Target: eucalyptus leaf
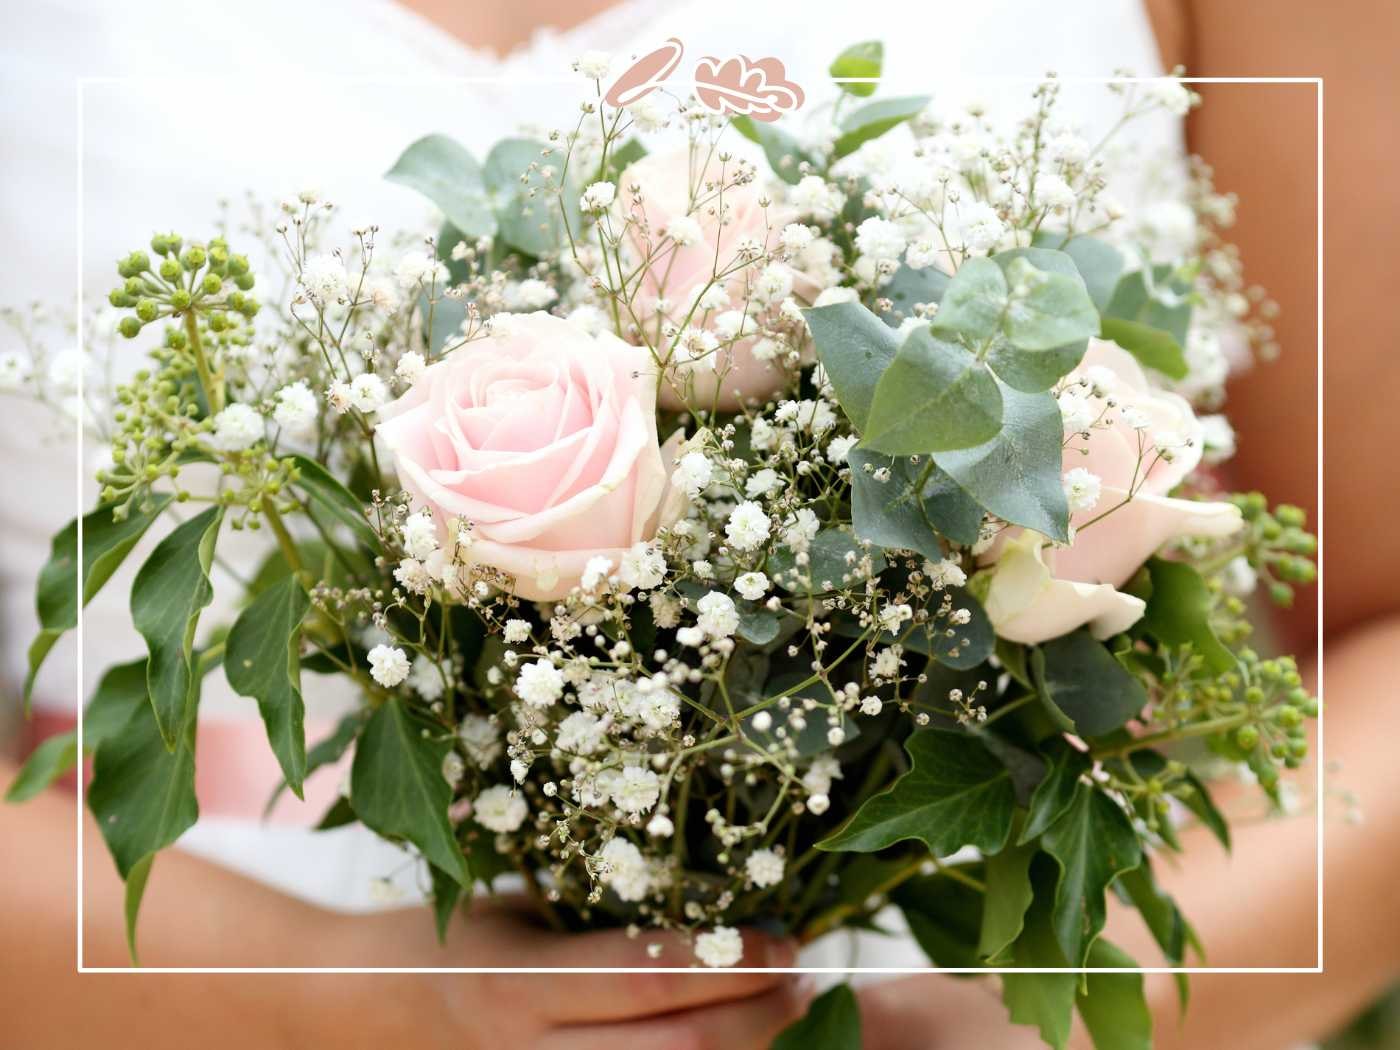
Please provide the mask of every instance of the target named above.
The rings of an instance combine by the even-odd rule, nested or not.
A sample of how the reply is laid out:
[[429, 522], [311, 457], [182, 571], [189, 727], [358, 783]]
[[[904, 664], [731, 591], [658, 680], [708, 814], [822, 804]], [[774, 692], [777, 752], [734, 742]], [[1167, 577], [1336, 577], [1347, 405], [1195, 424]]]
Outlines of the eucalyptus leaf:
[[201, 611], [214, 599], [209, 575], [215, 543], [223, 512], [222, 506], [213, 506], [176, 527], [152, 552], [137, 574], [131, 590], [130, 607], [133, 624], [148, 645], [147, 686], [158, 729], [169, 750], [175, 750], [179, 733], [192, 707], [196, 681], [191, 664], [194, 637]]
[[931, 323], [933, 333], [959, 337], [969, 344], [976, 345], [992, 338], [1000, 331], [1003, 318], [1009, 307], [1009, 287], [1001, 267], [990, 258], [972, 258], [962, 264], [944, 290], [939, 308]]
[[1061, 479], [1063, 425], [1057, 400], [1050, 392], [1026, 393], [1002, 385], [1003, 420], [999, 434], [977, 447], [933, 453], [938, 465], [983, 508], [1013, 524], [1024, 526], [1061, 542], [1068, 541], [1068, 508]]
[[1119, 280], [1107, 305], [1103, 310], [1104, 317], [1130, 321], [1168, 332], [1179, 346], [1185, 343], [1192, 310], [1189, 298], [1191, 284], [1175, 274], [1170, 266], [1163, 265], [1127, 273]]
[[815, 164], [814, 158], [802, 149], [794, 137], [771, 123], [754, 121], [750, 116], [739, 116], [732, 119], [731, 123], [740, 134], [759, 145], [762, 149], [773, 173], [787, 183], [794, 185], [803, 178], [802, 163]]
[[1122, 254], [1110, 244], [1091, 236], [1081, 235], [1065, 240], [1059, 235], [1042, 235], [1036, 239], [1043, 246], [1058, 249], [1070, 257], [1084, 281], [1095, 307], [1101, 311], [1105, 309], [1121, 276], [1124, 265]]
[[1006, 272], [1011, 291], [1004, 322], [1005, 335], [1014, 346], [1026, 351], [1046, 351], [1088, 339], [1099, 333], [1100, 319], [1083, 280], [1076, 271], [1067, 273], [1042, 269], [1025, 256], [1018, 256], [1009, 263]]
[[856, 447], [847, 454], [851, 470], [853, 529], [858, 537], [885, 548], [913, 550], [936, 562], [945, 555], [939, 536], [966, 546], [977, 541], [983, 510], [931, 460], [916, 465], [907, 457], [892, 457]]
[[987, 360], [999, 380], [1020, 391], [1033, 392], [1048, 390], [1080, 363], [1088, 347], [1088, 340], [1083, 340], [1060, 347], [1038, 351], [1026, 351], [1005, 340], [998, 339], [991, 348]]
[[1000, 850], [1009, 837], [1015, 800], [1009, 771], [980, 743], [970, 736], [934, 729], [916, 731], [905, 743], [912, 767], [889, 788], [867, 800], [843, 827], [817, 844], [826, 851], [874, 852], [910, 838], [922, 841], [935, 856], [948, 856], [965, 846], [973, 846], [988, 854]]
[[497, 225], [486, 191], [480, 166], [468, 150], [449, 136], [430, 134], [412, 143], [401, 155], [385, 176], [388, 180], [414, 189], [429, 199], [458, 230], [472, 238], [497, 234]]
[[236, 693], [256, 700], [271, 745], [287, 784], [298, 798], [303, 798], [303, 783], [308, 769], [304, 723], [305, 709], [300, 690], [299, 653], [302, 621], [311, 605], [309, 597], [295, 574], [290, 574], [264, 591], [241, 613], [226, 639], [225, 675]]
[[844, 412], [858, 430], [864, 431], [878, 381], [895, 357], [900, 344], [899, 336], [865, 307], [857, 303], [840, 303], [803, 310], [803, 314], [811, 331], [815, 350], [837, 395], [837, 399]]
[[807, 565], [799, 566], [794, 555], [786, 548], [781, 548], [769, 557], [768, 567], [773, 579], [787, 591], [799, 593], [819, 593], [836, 590], [857, 577], [861, 561], [870, 558], [872, 575], [882, 571], [887, 564], [879, 548], [865, 548], [854, 536], [840, 528], [831, 527], [820, 531], [809, 544]]
[[52, 539], [49, 559], [40, 570], [36, 592], [36, 612], [41, 629], [28, 651], [28, 671], [24, 686], [24, 700], [27, 709], [36, 676], [46, 656], [61, 635], [76, 626], [80, 601], [84, 607], [117, 569], [130, 551], [174, 498], [165, 493], [151, 493], [145, 507], [134, 506], [126, 517], [119, 520], [114, 516], [115, 505], [103, 504], [82, 518], [83, 550], [80, 574], [77, 551], [79, 523], [75, 518]]
[[995, 438], [1003, 424], [1000, 389], [988, 366], [961, 345], [936, 339], [926, 326], [912, 328], [876, 386], [861, 446], [892, 455], [924, 454], [975, 447]]
[[443, 761], [454, 745], [446, 730], [428, 723], [409, 710], [405, 700], [394, 698], [380, 703], [358, 739], [351, 771], [351, 806], [364, 824], [385, 837], [411, 841], [426, 858], [466, 888], [472, 878], [463, 853], [455, 838], [447, 811], [453, 794], [443, 774]]
[[937, 267], [932, 265], [917, 269], [901, 264], [893, 275], [879, 290], [879, 298], [889, 300], [890, 310], [879, 315], [895, 329], [905, 320], [919, 316], [915, 308], [920, 305], [939, 304], [951, 279], [949, 275]]
[[559, 164], [544, 156], [549, 147], [531, 139], [507, 138], [493, 146], [482, 169], [482, 178], [495, 210], [500, 236], [505, 242], [529, 256], [540, 257], [556, 253], [566, 244], [568, 231], [578, 232], [582, 225], [577, 194], [543, 178], [539, 169], [546, 166], [558, 168]]

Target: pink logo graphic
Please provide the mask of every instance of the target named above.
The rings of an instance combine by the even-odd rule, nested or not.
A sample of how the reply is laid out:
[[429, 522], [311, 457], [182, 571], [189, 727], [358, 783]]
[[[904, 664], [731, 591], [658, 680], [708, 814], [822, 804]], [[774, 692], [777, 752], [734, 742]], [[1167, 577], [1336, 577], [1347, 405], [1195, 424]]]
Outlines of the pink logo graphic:
[[670, 38], [665, 44], [638, 60], [616, 80], [605, 95], [605, 101], [612, 106], [621, 107], [634, 103], [652, 92], [673, 73], [679, 64], [684, 52], [683, 44], [676, 38]]
[[797, 110], [804, 102], [804, 92], [797, 84], [787, 79], [782, 61], [772, 57], [753, 60], [743, 55], [722, 61], [712, 57], [700, 58], [695, 71], [696, 93], [702, 105], [716, 114], [744, 115], [761, 122], [775, 122], [782, 114]]
[[[782, 115], [800, 108], [806, 99], [800, 86], [787, 78], [783, 62], [771, 57], [753, 60], [743, 55], [723, 60], [707, 56], [698, 61], [694, 75], [696, 95], [705, 108], [720, 115], [747, 116], [762, 122], [774, 122]], [[654, 91], [675, 72], [683, 56], [684, 46], [678, 38], [670, 38], [666, 43], [639, 59], [613, 82], [604, 97], [608, 104], [621, 107], [633, 104]]]

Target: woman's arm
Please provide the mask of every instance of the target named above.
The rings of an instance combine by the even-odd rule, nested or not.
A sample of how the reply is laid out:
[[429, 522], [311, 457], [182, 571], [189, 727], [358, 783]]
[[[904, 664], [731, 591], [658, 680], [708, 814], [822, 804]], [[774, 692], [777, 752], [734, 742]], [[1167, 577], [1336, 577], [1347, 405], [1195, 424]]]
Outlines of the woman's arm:
[[[721, 972], [588, 976], [367, 974], [363, 975], [77, 974], [76, 967], [75, 799], [55, 792], [22, 805], [0, 805], [0, 885], [0, 956], [11, 962], [0, 985], [0, 1044], [7, 1047], [140, 1045], [142, 1050], [306, 1047], [331, 1041], [340, 1045], [396, 1045], [463, 1050], [498, 1046], [584, 1048], [626, 1043], [635, 1050], [683, 1044], [757, 1050], [803, 1010], [804, 990], [788, 975]], [[560, 937], [540, 927], [518, 901], [485, 902], [451, 931], [446, 949], [436, 944], [427, 910], [415, 907], [363, 917], [321, 910], [174, 849], [161, 855], [153, 867], [139, 926], [142, 962], [148, 966], [603, 967], [687, 966], [693, 954], [675, 938], [630, 938], [618, 931]], [[84, 883], [84, 951], [88, 966], [127, 966], [121, 886], [93, 822], [87, 820]], [[745, 958], [755, 965], [790, 965], [792, 947], [746, 932]], [[10, 783], [16, 769], [0, 759], [0, 782]], [[651, 961], [645, 947], [662, 940], [662, 958]]]

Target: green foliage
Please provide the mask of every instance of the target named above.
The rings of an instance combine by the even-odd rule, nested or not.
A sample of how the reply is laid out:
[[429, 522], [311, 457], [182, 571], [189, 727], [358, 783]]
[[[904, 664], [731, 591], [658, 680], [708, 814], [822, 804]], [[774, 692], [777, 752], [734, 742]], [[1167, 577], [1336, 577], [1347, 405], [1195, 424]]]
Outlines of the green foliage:
[[850, 986], [842, 982], [819, 996], [810, 1004], [805, 1015], [780, 1033], [771, 1045], [771, 1050], [858, 1050], [862, 1047], [861, 1020], [859, 1004]]
[[986, 343], [997, 335], [1009, 306], [1009, 288], [1001, 267], [990, 258], [972, 258], [963, 263], [945, 289], [938, 310], [930, 324], [935, 333], [960, 338], [970, 345]]
[[420, 719], [402, 699], [388, 699], [378, 706], [358, 739], [351, 774], [351, 805], [363, 824], [390, 839], [405, 839], [417, 846], [425, 857], [464, 887], [471, 885], [471, 876], [463, 852], [456, 841], [447, 812], [452, 792], [442, 772], [443, 762], [453, 745], [450, 736], [441, 728]]
[[300, 455], [291, 457], [294, 467], [293, 483], [307, 495], [314, 507], [325, 512], [336, 522], [349, 528], [360, 542], [376, 553], [382, 549], [378, 535], [364, 514], [361, 502], [320, 464]]
[[1038, 850], [1034, 844], [1012, 845], [987, 859], [985, 867], [985, 898], [976, 954], [980, 958], [994, 961], [1013, 944], [1022, 932], [1026, 912], [1033, 900], [1033, 890], [1030, 878], [1030, 865]]
[[1010, 834], [1015, 796], [1008, 771], [981, 743], [968, 735], [926, 728], [913, 734], [905, 743], [912, 767], [888, 789], [870, 798], [840, 830], [818, 843], [819, 848], [830, 851], [874, 852], [910, 838], [921, 840], [935, 856], [946, 856], [969, 844], [989, 854], [1000, 850]]
[[1106, 918], [1105, 892], [1116, 877], [1139, 866], [1143, 855], [1136, 831], [1117, 802], [1083, 780], [1077, 784], [1070, 807], [1042, 834], [1042, 848], [1058, 862], [1061, 874], [1055, 893], [1053, 925], [1058, 942], [1072, 965], [1079, 966], [1102, 929]]
[[38, 795], [60, 777], [74, 768], [77, 760], [77, 742], [75, 730], [52, 736], [44, 740], [29, 756], [8, 788], [4, 797], [6, 802], [15, 803], [26, 801]]
[[1035, 239], [1038, 246], [1058, 249], [1070, 257], [1083, 280], [1094, 306], [1101, 311], [1108, 305], [1122, 273], [1124, 262], [1122, 255], [1116, 248], [1097, 238], [1082, 235], [1073, 237], [1064, 242], [1059, 235], [1046, 236], [1042, 234]]
[[157, 727], [168, 749], [174, 752], [180, 731], [194, 705], [196, 683], [191, 664], [194, 637], [201, 611], [213, 600], [213, 589], [208, 576], [223, 509], [216, 505], [176, 527], [154, 550], [139, 570], [132, 587], [130, 604], [133, 623], [148, 645], [147, 685]]
[[940, 468], [985, 509], [1011, 523], [1032, 529], [1064, 543], [1068, 538], [1068, 510], [1061, 479], [1063, 423], [1056, 398], [1048, 392], [1026, 393], [1003, 386], [1001, 391], [1003, 410], [1002, 430], [991, 440], [972, 448], [938, 452], [933, 457]]
[[815, 165], [814, 159], [802, 149], [794, 137], [771, 123], [756, 122], [749, 116], [737, 116], [731, 122], [736, 131], [762, 148], [773, 173], [789, 184], [795, 185], [803, 176], [801, 164]]
[[[1003, 998], [1012, 1023], [1035, 1027], [1047, 1045], [1057, 1050], [1065, 1050], [1071, 1028], [1077, 977], [1071, 973], [1022, 973], [1008, 972], [1002, 975]], [[1025, 917], [1024, 927], [1014, 946], [1014, 966], [1027, 969], [1062, 969], [1069, 965], [1057, 939], [1052, 921], [1053, 895], [1053, 868], [1040, 862], [1033, 871], [1034, 900]]]
[[926, 326], [913, 327], [877, 383], [861, 445], [866, 448], [894, 455], [922, 454], [975, 447], [993, 439], [1002, 426], [1002, 402], [998, 385], [987, 365], [962, 346], [935, 338]]
[[893, 330], [862, 305], [855, 303], [842, 303], [804, 310], [803, 314], [812, 333], [814, 347], [833, 387], [843, 411], [859, 431], [865, 430], [879, 379], [894, 359], [899, 348], [899, 338]]
[[557, 183], [543, 179], [539, 168], [558, 166], [542, 156], [549, 148], [530, 139], [510, 138], [497, 143], [488, 154], [482, 170], [482, 179], [496, 215], [500, 239], [528, 256], [539, 257], [556, 253], [567, 244], [567, 231], [578, 234], [582, 226], [577, 194], [570, 191], [561, 192]]
[[417, 140], [406, 149], [385, 176], [389, 180], [416, 190], [434, 203], [452, 225], [470, 238], [497, 234], [498, 226], [490, 204], [481, 168], [470, 152], [455, 140], [441, 134], [432, 134]]
[[1211, 626], [1210, 619], [1214, 602], [1206, 583], [1194, 569], [1183, 563], [1153, 557], [1148, 563], [1152, 589], [1144, 619], [1144, 626], [1151, 635], [1168, 646], [1190, 646], [1204, 658], [1210, 668], [1218, 673], [1231, 670], [1237, 664], [1233, 653], [1220, 642]]
[[1037, 838], [1063, 815], [1074, 801], [1080, 777], [1089, 770], [1090, 764], [1087, 756], [1058, 740], [1044, 777], [1037, 786], [1030, 801], [1026, 822], [1017, 840], [1022, 845]]
[[884, 99], [870, 103], [845, 115], [840, 121], [842, 132], [835, 141], [833, 149], [833, 159], [839, 159], [853, 152], [866, 142], [874, 140], [900, 124], [917, 116], [925, 109], [930, 101], [929, 95]]
[[1027, 248], [1027, 254], [1013, 257], [1005, 270], [1011, 292], [1004, 322], [1004, 331], [1011, 344], [1025, 351], [1045, 351], [1090, 338], [1099, 332], [1099, 317], [1082, 279], [1070, 264], [1070, 272], [1046, 270], [1044, 257], [1032, 259], [1029, 253], [1041, 251]]
[[440, 944], [445, 944], [452, 919], [457, 913], [464, 896], [464, 888], [455, 878], [436, 866], [430, 863], [429, 868], [431, 883], [435, 930]]
[[1126, 274], [1119, 281], [1108, 304], [1103, 310], [1103, 317], [1125, 320], [1167, 332], [1179, 346], [1185, 343], [1191, 315], [1191, 306], [1188, 296], [1191, 290], [1190, 283], [1167, 266], [1156, 266]]
[[1118, 729], [1140, 712], [1147, 702], [1147, 692], [1139, 678], [1125, 670], [1103, 643], [1096, 641], [1086, 628], [1047, 642], [1031, 651], [1032, 669], [1039, 696], [1046, 709], [1065, 731], [1084, 737], [1096, 737]]
[[[1119, 974], [1091, 973], [1085, 976], [1084, 990], [1075, 996], [1075, 1004], [1097, 1050], [1151, 1050], [1153, 1021], [1145, 998], [1142, 973], [1129, 973]], [[1110, 968], [1133, 969], [1138, 965], [1132, 958], [1112, 944], [1101, 940], [1093, 945], [1086, 964], [1091, 968], [1102, 969]]]
[[[807, 565], [798, 566], [794, 553], [783, 547], [770, 557], [768, 566], [773, 579], [787, 590], [800, 593], [811, 592], [816, 593], [840, 589], [844, 580], [857, 576], [859, 560], [869, 557], [872, 574], [882, 570], [887, 562], [878, 548], [866, 548], [850, 533], [840, 528], [827, 528], [818, 533], [809, 546]], [[847, 557], [854, 555], [854, 562], [848, 562]]]
[[80, 574], [77, 553], [78, 520], [70, 521], [53, 539], [49, 558], [39, 573], [36, 596], [36, 608], [41, 630], [31, 645], [28, 655], [29, 668], [24, 687], [24, 699], [27, 707], [38, 671], [49, 651], [62, 634], [76, 626], [80, 596], [84, 607], [101, 588], [150, 526], [171, 502], [172, 496], [153, 493], [148, 503], [120, 516], [112, 504], [103, 504], [82, 518], [83, 552]]
[[[940, 535], [962, 545], [976, 542], [983, 511], [960, 487], [931, 461], [917, 465], [907, 457], [891, 457], [856, 447], [847, 454], [851, 470], [853, 529], [860, 538], [885, 548], [914, 550], [935, 562], [945, 556]], [[888, 480], [877, 480], [877, 471], [888, 471]]]
[[1188, 373], [1188, 366], [1183, 350], [1169, 332], [1134, 321], [1104, 316], [1101, 323], [1101, 334], [1132, 354], [1141, 364], [1176, 380], [1185, 379]]
[[302, 621], [311, 602], [296, 575], [289, 575], [260, 593], [235, 621], [226, 641], [225, 673], [232, 688], [239, 694], [256, 700], [272, 747], [289, 788], [301, 799], [307, 763], [304, 723], [304, 705], [300, 691], [300, 670], [299, 653]]
[[983, 964], [977, 950], [980, 931], [984, 918], [984, 908], [994, 903], [981, 891], [944, 871], [909, 878], [891, 894], [891, 899], [901, 910], [917, 943], [933, 965], [944, 968], [972, 968]]
[[[828, 68], [829, 75], [835, 80], [860, 79], [874, 81], [882, 76], [884, 51], [882, 41], [872, 40], [852, 45], [841, 52]], [[856, 97], [868, 97], [874, 93], [878, 85], [871, 83], [842, 83], [837, 86], [843, 91]]]

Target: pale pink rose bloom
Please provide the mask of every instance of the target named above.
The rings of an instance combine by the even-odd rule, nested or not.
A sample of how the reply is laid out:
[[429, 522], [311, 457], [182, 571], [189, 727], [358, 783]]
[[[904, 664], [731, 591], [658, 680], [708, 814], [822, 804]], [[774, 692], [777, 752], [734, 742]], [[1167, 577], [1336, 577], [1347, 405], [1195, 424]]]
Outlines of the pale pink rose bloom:
[[[745, 281], [754, 279], [763, 267], [762, 261], [746, 265], [721, 282], [731, 305], [710, 311], [690, 309], [718, 271], [734, 270], [738, 245], [747, 238], [772, 248], [788, 217], [774, 204], [765, 211], [760, 202], [764, 195], [758, 179], [740, 186], [726, 185], [721, 192], [705, 189], [706, 181], [728, 183], [737, 169], [735, 162], [723, 166], [712, 154], [704, 172], [694, 172], [688, 146], [649, 155], [629, 166], [619, 180], [619, 200], [624, 217], [645, 222], [645, 234], [637, 227], [632, 239], [638, 252], [654, 254], [633, 300], [646, 340], [664, 351], [655, 304], [660, 297], [668, 304], [664, 317], [679, 326], [690, 316], [693, 326], [707, 318], [710, 322], [726, 309], [743, 309]], [[762, 361], [751, 354], [755, 339], [743, 339], [692, 365], [679, 348], [658, 387], [661, 406], [673, 410], [684, 409], [687, 391], [694, 407], [733, 411], [749, 400], [768, 398], [784, 386], [789, 373], [779, 360]], [[668, 239], [665, 232], [674, 219], [691, 217], [703, 233], [699, 241], [682, 247]], [[816, 292], [809, 281], [795, 271], [794, 295], [808, 299]], [[640, 192], [640, 206], [633, 205], [633, 186]], [[759, 309], [750, 304], [750, 317]], [[696, 154], [703, 164], [704, 150]]]
[[592, 336], [565, 321], [543, 312], [509, 317], [499, 333], [459, 349], [428, 368], [408, 392], [381, 411], [377, 433], [393, 454], [400, 481], [416, 505], [429, 509], [445, 544], [449, 520], [472, 526], [465, 558], [471, 563], [493, 567], [514, 576], [513, 593], [530, 600], [557, 600], [578, 584], [588, 561], [601, 555], [617, 565], [626, 550], [680, 517], [685, 499], [668, 481], [679, 433], [663, 450], [657, 439], [654, 384], [646, 375], [648, 354], [608, 333]]
[[[1067, 445], [1061, 470], [1085, 469], [1101, 479], [1101, 492], [1096, 507], [1072, 515], [1073, 541], [1067, 548], [1023, 541], [1012, 545], [1021, 530], [1011, 530], [983, 556], [983, 564], [998, 564], [985, 603], [997, 633], [1010, 640], [1030, 644], [1056, 637], [1086, 624], [1101, 638], [1126, 629], [1143, 614], [1143, 603], [1118, 591], [1163, 544], [1184, 536], [1218, 537], [1232, 534], [1243, 522], [1238, 508], [1229, 503], [1178, 499], [1167, 495], [1199, 465], [1203, 446], [1203, 431], [1189, 404], [1180, 396], [1153, 387], [1132, 355], [1112, 342], [1095, 339], [1069, 380], [1088, 379], [1115, 405], [1104, 414], [1111, 426], [1094, 426], [1087, 441], [1077, 435]], [[1153, 447], [1159, 442], [1170, 448], [1170, 459], [1159, 457]], [[1148, 424], [1140, 431], [1129, 423], [1135, 418]], [[1132, 486], [1133, 498], [1123, 502]]]

